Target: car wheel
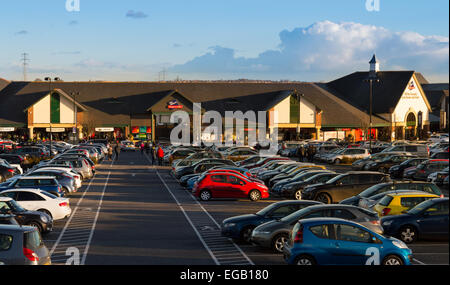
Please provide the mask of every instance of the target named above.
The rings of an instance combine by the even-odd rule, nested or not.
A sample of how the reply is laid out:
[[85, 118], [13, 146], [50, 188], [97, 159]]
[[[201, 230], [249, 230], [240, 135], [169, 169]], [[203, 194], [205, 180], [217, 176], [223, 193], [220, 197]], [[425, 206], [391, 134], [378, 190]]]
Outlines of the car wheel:
[[253, 230], [256, 227], [252, 226], [247, 226], [249, 227], [246, 227], [242, 230], [240, 235], [242, 240], [246, 242], [246, 243], [250, 243], [251, 241], [251, 237]]
[[339, 165], [341, 162], [341, 160], [339, 159], [335, 159], [334, 162], [334, 164]]
[[274, 238], [272, 242], [272, 246], [273, 250], [279, 253], [283, 253], [283, 250], [285, 242], [287, 242], [289, 238], [288, 235], [289, 234], [279, 234]]
[[315, 265], [316, 263], [313, 257], [312, 257], [308, 255], [301, 255], [295, 259], [295, 265]]
[[389, 255], [384, 259], [382, 264], [385, 265], [402, 265], [404, 264], [403, 260], [399, 257], [395, 255]]
[[70, 195], [70, 192], [67, 187], [63, 187], [63, 191], [65, 195], [66, 196]]
[[302, 197], [301, 190], [297, 190], [294, 194], [294, 198], [297, 200], [301, 200]]
[[408, 244], [412, 243], [417, 240], [417, 235], [418, 235], [417, 231], [414, 227], [410, 226], [404, 226], [406, 227], [402, 227], [399, 232], [399, 238], [404, 242]]
[[257, 190], [253, 190], [249, 193], [249, 197], [251, 201], [257, 201], [261, 199], [261, 193]]
[[212, 197], [210, 191], [206, 190], [203, 190], [200, 194], [200, 199], [203, 201], [209, 201], [211, 198]]
[[37, 222], [35, 221], [33, 221], [28, 224], [29, 226], [37, 228], [40, 233], [42, 233], [43, 230], [41, 225]]
[[50, 217], [53, 218], [50, 212], [44, 209], [39, 209], [38, 212], [41, 212], [46, 214]]
[[331, 204], [331, 198], [328, 194], [324, 193], [319, 193], [317, 196], [316, 201], [321, 202], [325, 204]]

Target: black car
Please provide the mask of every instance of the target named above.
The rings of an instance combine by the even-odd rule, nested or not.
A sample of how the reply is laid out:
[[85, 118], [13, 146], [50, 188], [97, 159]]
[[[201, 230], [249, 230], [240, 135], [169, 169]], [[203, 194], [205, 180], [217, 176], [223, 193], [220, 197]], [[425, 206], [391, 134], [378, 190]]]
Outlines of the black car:
[[11, 178], [17, 174], [15, 169], [8, 166], [4, 164], [0, 163], [0, 183], [4, 182], [9, 179]]
[[449, 153], [448, 151], [444, 152], [446, 151], [442, 152], [440, 152], [434, 153], [431, 157], [430, 155], [430, 159], [449, 159]]
[[230, 160], [222, 159], [207, 158], [199, 161], [195, 163], [190, 166], [181, 167], [176, 169], [174, 173], [175, 177], [178, 179], [185, 175], [192, 174], [194, 174], [194, 169], [199, 165], [203, 164], [220, 163], [227, 165], [236, 166], [234, 162]]
[[276, 196], [280, 196], [286, 198], [292, 198], [297, 200], [301, 200], [301, 193], [306, 186], [311, 185], [325, 183], [331, 179], [339, 175], [338, 173], [330, 172], [322, 172], [324, 173], [317, 174], [303, 181], [289, 183], [283, 186], [279, 191], [271, 190], [271, 195]]
[[360, 193], [354, 196], [348, 198], [341, 201], [340, 204], [344, 204], [358, 206], [360, 202], [360, 200], [368, 198], [378, 194], [383, 193], [390, 191], [397, 190], [416, 190], [431, 193], [438, 195], [442, 194], [439, 188], [434, 183], [426, 182], [404, 181], [397, 182], [382, 183], [371, 186]]
[[15, 218], [15, 215], [11, 214], [0, 214], [0, 224], [7, 225], [19, 225], [19, 224]]
[[345, 199], [356, 195], [371, 186], [384, 182], [389, 182], [390, 180], [389, 175], [379, 172], [357, 171], [352, 171], [339, 175], [323, 184], [312, 185], [305, 187], [302, 193], [302, 200], [314, 200], [322, 202], [326, 204], [337, 203]]
[[29, 211], [23, 208], [14, 200], [8, 197], [4, 197], [0, 196], [0, 215], [14, 215], [15, 219], [19, 225], [27, 225], [36, 227], [42, 234], [46, 234], [51, 232], [53, 227], [53, 221], [51, 217], [47, 214], [42, 212], [34, 211]]
[[391, 175], [391, 178], [403, 178], [404, 170], [408, 168], [416, 166], [422, 163], [423, 162], [429, 160], [426, 158], [411, 158], [413, 159], [409, 159], [397, 165], [392, 166], [389, 170], [389, 174]]
[[24, 163], [24, 159], [22, 156], [15, 154], [0, 154], [0, 159], [4, 159], [5, 160], [9, 163], [11, 164], [15, 164], [20, 165], [23, 169], [25, 165]]
[[297, 211], [309, 206], [321, 204], [320, 202], [312, 201], [282, 201], [271, 204], [254, 214], [242, 215], [224, 219], [221, 226], [221, 231], [223, 236], [237, 240], [241, 240], [246, 242], [250, 242], [251, 235], [254, 228], [262, 224], [273, 220], [280, 219]]
[[384, 173], [388, 173], [390, 168], [393, 166], [401, 163], [412, 158], [416, 158], [418, 156], [410, 155], [393, 155], [379, 161], [376, 161], [370, 162], [365, 166], [364, 170], [377, 171]]
[[384, 217], [380, 220], [385, 234], [396, 237], [407, 243], [411, 243], [419, 239], [436, 239], [448, 241], [449, 233], [449, 198], [438, 198], [428, 200], [421, 203], [409, 210], [404, 214]]

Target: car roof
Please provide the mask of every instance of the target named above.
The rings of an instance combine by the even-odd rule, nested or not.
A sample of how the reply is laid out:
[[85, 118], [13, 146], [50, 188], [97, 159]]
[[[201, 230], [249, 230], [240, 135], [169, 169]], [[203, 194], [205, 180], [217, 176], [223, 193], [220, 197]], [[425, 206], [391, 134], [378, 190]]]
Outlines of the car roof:
[[[419, 196], [436, 197], [440, 197], [437, 195], [425, 192], [421, 193], [415, 192], [407, 192], [405, 193], [394, 193], [388, 194], [389, 196], [396, 197], [406, 197], [410, 196], [411, 197]], [[400, 188], [399, 190], [401, 190]]]
[[[341, 218], [327, 217], [318, 217], [316, 218], [312, 218], [302, 219], [297, 222], [300, 222], [302, 224], [315, 223], [319, 222], [321, 223], [325, 222], [326, 223], [338, 223], [355, 224], [365, 227], [357, 223], [347, 220]], [[313, 207], [315, 206], [310, 206]]]
[[[329, 209], [363, 209], [359, 207], [358, 206], [342, 204], [317, 204], [319, 205], [314, 205], [307, 208], [310, 209], [324, 209], [322, 208]], [[366, 210], [365, 208], [364, 210]]]
[[372, 171], [349, 171], [345, 173], [342, 174], [381, 174], [386, 175], [388, 174], [380, 173], [382, 172]]
[[37, 194], [39, 194], [44, 191], [41, 190], [39, 189], [34, 188], [36, 189], [30, 188], [32, 189], [28, 188], [29, 189], [25, 188], [13, 188], [15, 189], [11, 189], [5, 190], [1, 192], [0, 193], [13, 192], [31, 192]]
[[38, 230], [34, 227], [30, 226], [12, 225], [6, 225], [0, 224], [0, 232], [6, 231], [13, 232], [26, 232], [35, 231]]
[[0, 196], [0, 202], [8, 202], [14, 199], [11, 199], [13, 198], [7, 197]]
[[24, 179], [28, 180], [37, 179], [55, 179], [55, 177], [53, 176], [25, 176], [23, 177], [19, 177], [19, 179]]

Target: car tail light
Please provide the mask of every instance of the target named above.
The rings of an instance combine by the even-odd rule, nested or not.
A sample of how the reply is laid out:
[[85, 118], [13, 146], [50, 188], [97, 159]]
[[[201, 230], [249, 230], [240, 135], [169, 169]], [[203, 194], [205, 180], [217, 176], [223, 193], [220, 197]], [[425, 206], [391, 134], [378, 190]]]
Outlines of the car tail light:
[[442, 194], [441, 193], [440, 198], [444, 198], [444, 195]]
[[61, 207], [65, 207], [68, 206], [68, 203], [66, 202], [61, 202], [63, 203], [59, 203], [60, 208]]
[[27, 259], [34, 262], [35, 261], [39, 261], [39, 258], [35, 252], [29, 249], [25, 248], [23, 248], [23, 253]]
[[385, 216], [389, 214], [391, 210], [390, 208], [384, 208], [382, 212], [382, 215]]
[[13, 173], [14, 173], [14, 169], [7, 169], [8, 172]]
[[370, 221], [371, 224], [376, 225], [380, 225], [380, 221], [378, 220], [372, 220], [374, 221]]
[[303, 226], [300, 226], [299, 230], [298, 230], [294, 239], [294, 243], [303, 243]]

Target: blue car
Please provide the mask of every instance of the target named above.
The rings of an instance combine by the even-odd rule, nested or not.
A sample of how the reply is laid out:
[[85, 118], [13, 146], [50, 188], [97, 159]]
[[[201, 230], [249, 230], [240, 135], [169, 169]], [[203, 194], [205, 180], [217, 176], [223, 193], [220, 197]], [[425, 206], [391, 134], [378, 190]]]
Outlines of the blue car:
[[388, 216], [381, 219], [381, 224], [386, 235], [394, 236], [406, 243], [412, 243], [419, 239], [431, 239], [448, 240], [449, 230], [449, 198], [436, 198], [420, 203], [402, 215]]
[[0, 184], [0, 192], [7, 190], [14, 189], [39, 189], [50, 193], [58, 197], [64, 197], [65, 195], [64, 191], [62, 187], [58, 182], [55, 177], [51, 176], [17, 176], [10, 179], [4, 183]]
[[197, 182], [200, 177], [201, 176], [197, 176], [193, 177], [190, 177], [192, 178], [188, 179], [186, 187], [189, 191], [192, 191], [194, 187], [195, 182]]
[[222, 235], [226, 237], [247, 242], [250, 242], [251, 235], [254, 228], [262, 224], [273, 220], [280, 219], [297, 211], [309, 206], [322, 204], [320, 202], [312, 201], [298, 201], [295, 200], [291, 201], [283, 201], [274, 203], [264, 208], [255, 214], [242, 215], [224, 219], [221, 226]]
[[342, 219], [336, 218], [313, 218], [298, 221], [292, 230], [290, 239], [283, 248], [284, 258], [287, 263], [291, 265], [410, 265], [412, 258], [412, 252], [405, 243], [397, 239], [391, 237], [387, 238], [380, 235], [357, 223]]

